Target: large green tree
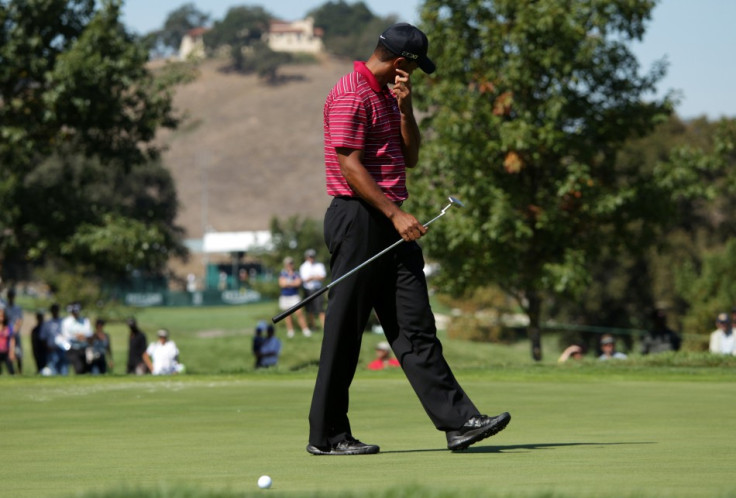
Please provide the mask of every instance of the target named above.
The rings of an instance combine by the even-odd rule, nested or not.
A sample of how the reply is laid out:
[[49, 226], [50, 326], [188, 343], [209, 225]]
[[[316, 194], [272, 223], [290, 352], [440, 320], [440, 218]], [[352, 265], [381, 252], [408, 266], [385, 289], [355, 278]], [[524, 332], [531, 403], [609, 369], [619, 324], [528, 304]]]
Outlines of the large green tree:
[[[217, 50], [224, 47], [229, 49], [233, 69], [245, 72], [252, 68], [247, 63], [245, 51], [254, 51], [254, 47], [261, 45], [264, 34], [268, 33], [270, 22], [272, 16], [262, 7], [238, 6], [229, 9], [224, 19], [215, 22], [212, 28], [204, 34], [204, 45], [210, 50]], [[267, 48], [260, 46], [258, 55], [265, 55]]]
[[667, 218], [659, 227], [655, 243], [648, 250], [633, 254], [609, 255], [605, 246], [601, 248], [601, 258], [589, 266], [593, 282], [587, 287], [584, 300], [573, 298], [556, 303], [554, 311], [558, 320], [578, 320], [583, 323], [625, 328], [648, 329], [652, 324], [650, 314], [656, 308], [666, 311], [672, 326], [685, 332], [695, 332], [690, 316], [707, 316], [706, 329], [711, 328], [714, 314], [713, 303], [721, 302], [721, 306], [730, 308], [731, 302], [727, 295], [716, 292], [702, 292], [703, 287], [693, 281], [699, 276], [705, 260], [720, 256], [724, 246], [733, 236], [736, 220], [730, 215], [736, 208], [735, 148], [736, 120], [714, 122], [698, 119], [686, 122], [673, 115], [646, 137], [628, 141], [617, 157], [618, 168], [624, 165], [647, 171], [668, 182], [666, 186], [676, 202], [672, 205]]
[[545, 298], [562, 293], [581, 295], [590, 280], [589, 266], [604, 254], [609, 257], [624, 249], [637, 250], [648, 246], [657, 232], [653, 229], [671, 212], [671, 195], [662, 179], [669, 171], [648, 171], [616, 162], [617, 153], [626, 139], [647, 134], [671, 112], [669, 98], [655, 99], [654, 91], [666, 68], [659, 63], [643, 75], [628, 43], [641, 39], [655, 2], [648, 0], [426, 0], [422, 13], [423, 26], [431, 36], [430, 52], [439, 69], [425, 87], [423, 105], [429, 113], [419, 184], [425, 204], [437, 198], [437, 190], [454, 193], [469, 205], [450, 222], [439, 224], [425, 242], [431, 254], [441, 261], [449, 288], [458, 292], [494, 282], [515, 298], [528, 316], [533, 358], [541, 359], [540, 326]]
[[[170, 212], [176, 205], [167, 173], [153, 162], [149, 174], [162, 180], [135, 184], [140, 193], [127, 195], [131, 178], [142, 176], [138, 171], [156, 159], [159, 151], [152, 143], [156, 132], [162, 126], [175, 127], [170, 91], [146, 69], [147, 51], [120, 23], [121, 0], [104, 0], [98, 5], [94, 0], [0, 0], [0, 197], [0, 262], [4, 275], [36, 260], [53, 257], [73, 262], [83, 259], [92, 269], [119, 268], [124, 262], [148, 268], [161, 268], [163, 259], [153, 251], [143, 250], [155, 246], [157, 251], [181, 251], [181, 243]], [[146, 198], [166, 208], [141, 210]], [[126, 238], [133, 234], [141, 235], [140, 245]], [[116, 253], [99, 250], [101, 240]], [[97, 250], [88, 244], [95, 238]]]

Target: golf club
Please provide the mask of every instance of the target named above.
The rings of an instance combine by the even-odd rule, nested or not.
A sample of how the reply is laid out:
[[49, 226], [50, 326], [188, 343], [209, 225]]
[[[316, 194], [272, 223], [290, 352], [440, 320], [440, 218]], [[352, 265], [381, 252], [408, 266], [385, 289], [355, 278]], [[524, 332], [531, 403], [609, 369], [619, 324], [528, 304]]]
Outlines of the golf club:
[[[301, 301], [295, 305], [272, 318], [272, 322], [275, 324], [324, 293], [337, 284], [399, 245], [405, 240], [399, 239], [394, 243], [357, 266], [329, 284]], [[427, 227], [446, 213], [449, 208], [453, 206], [464, 207], [463, 203], [455, 197], [448, 196], [449, 204], [442, 209], [439, 215], [438, 215], [424, 224], [424, 227]]]

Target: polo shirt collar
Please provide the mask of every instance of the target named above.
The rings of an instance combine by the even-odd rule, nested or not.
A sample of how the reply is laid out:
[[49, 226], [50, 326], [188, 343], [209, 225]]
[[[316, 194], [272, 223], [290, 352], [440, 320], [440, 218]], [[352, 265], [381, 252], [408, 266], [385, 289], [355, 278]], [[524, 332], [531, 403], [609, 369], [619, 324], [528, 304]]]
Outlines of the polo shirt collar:
[[376, 78], [373, 74], [366, 66], [365, 62], [361, 61], [354, 61], [354, 70], [366, 78], [372, 90], [376, 92], [382, 92], [383, 90]]

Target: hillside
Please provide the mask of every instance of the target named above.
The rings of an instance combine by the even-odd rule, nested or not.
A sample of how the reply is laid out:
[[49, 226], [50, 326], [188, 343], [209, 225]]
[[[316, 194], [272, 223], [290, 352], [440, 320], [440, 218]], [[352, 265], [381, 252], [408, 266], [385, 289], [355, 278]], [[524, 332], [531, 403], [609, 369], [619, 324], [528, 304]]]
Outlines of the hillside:
[[176, 110], [186, 113], [186, 118], [177, 131], [161, 133], [159, 141], [168, 147], [162, 158], [176, 181], [180, 205], [177, 223], [186, 229], [186, 238], [202, 238], [205, 224], [213, 231], [238, 231], [268, 229], [271, 218], [298, 215], [321, 218], [329, 200], [324, 189], [322, 138], [322, 107], [328, 91], [338, 78], [352, 68], [349, 61], [324, 60], [318, 64], [285, 67], [279, 71], [285, 78], [284, 84], [269, 86], [254, 77], [220, 72], [221, 62], [209, 61], [203, 63], [199, 77], [193, 82], [178, 88], [174, 100]]

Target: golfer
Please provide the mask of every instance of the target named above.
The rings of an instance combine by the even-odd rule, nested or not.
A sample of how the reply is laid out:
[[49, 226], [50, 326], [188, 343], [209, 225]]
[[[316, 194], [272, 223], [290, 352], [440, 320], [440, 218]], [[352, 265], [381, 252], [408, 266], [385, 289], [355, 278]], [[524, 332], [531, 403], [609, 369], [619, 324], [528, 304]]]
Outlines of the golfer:
[[375, 310], [389, 343], [419, 399], [436, 428], [446, 433], [448, 449], [459, 450], [501, 431], [511, 419], [507, 412], [493, 418], [481, 414], [457, 382], [443, 356], [429, 302], [422, 251], [416, 241], [428, 231], [415, 217], [400, 207], [408, 197], [405, 169], [417, 165], [420, 142], [419, 129], [413, 113], [410, 76], [417, 67], [428, 73], [434, 72], [436, 66], [427, 56], [428, 43], [426, 35], [412, 25], [401, 23], [389, 27], [380, 37], [377, 46], [367, 62], [355, 62], [353, 72], [341, 78], [328, 95], [324, 108], [324, 140], [327, 193], [334, 197], [323, 219], [325, 240], [331, 255], [332, 278], [336, 279], [402, 237], [406, 242], [330, 290], [318, 373], [309, 416], [310, 428], [308, 452], [317, 455], [350, 455], [379, 453], [378, 445], [362, 443], [354, 437], [348, 418], [349, 390], [358, 362], [363, 331], [371, 310]]

